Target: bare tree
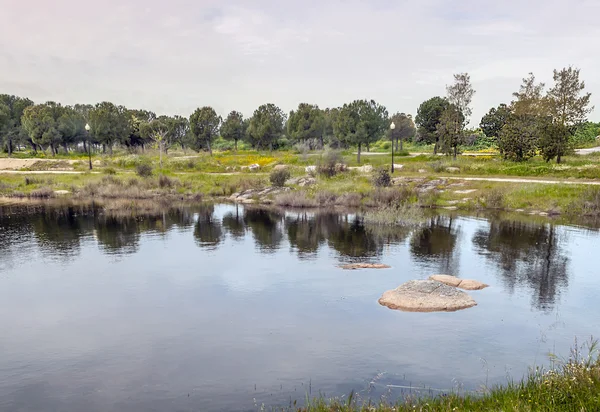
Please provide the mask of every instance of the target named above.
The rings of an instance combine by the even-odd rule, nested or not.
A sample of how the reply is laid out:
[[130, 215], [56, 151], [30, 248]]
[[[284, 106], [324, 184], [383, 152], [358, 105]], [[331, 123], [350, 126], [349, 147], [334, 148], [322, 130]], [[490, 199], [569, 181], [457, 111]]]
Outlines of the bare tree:
[[471, 84], [469, 73], [460, 73], [454, 75], [454, 84], [446, 87], [448, 101], [459, 109], [464, 117], [465, 124], [468, 124], [472, 111], [470, 105], [475, 92]]

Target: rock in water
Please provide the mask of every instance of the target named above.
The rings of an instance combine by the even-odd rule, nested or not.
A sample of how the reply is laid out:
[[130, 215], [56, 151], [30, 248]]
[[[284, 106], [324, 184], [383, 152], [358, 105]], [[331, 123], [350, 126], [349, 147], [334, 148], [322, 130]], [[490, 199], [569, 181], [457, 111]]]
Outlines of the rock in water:
[[450, 286], [456, 287], [467, 290], [480, 290], [485, 288], [489, 286], [489, 285], [483, 283], [475, 280], [467, 279], [461, 279], [454, 276], [448, 275], [433, 275], [428, 278], [431, 280], [437, 281]]
[[477, 304], [468, 294], [453, 287], [433, 280], [413, 280], [403, 284], [394, 290], [386, 291], [379, 300], [380, 304], [391, 309], [397, 309], [405, 311], [418, 312], [455, 311], [472, 307]]
[[360, 269], [381, 269], [390, 268], [390, 266], [384, 264], [370, 263], [354, 263], [352, 264], [340, 265], [339, 267], [343, 269], [351, 270]]

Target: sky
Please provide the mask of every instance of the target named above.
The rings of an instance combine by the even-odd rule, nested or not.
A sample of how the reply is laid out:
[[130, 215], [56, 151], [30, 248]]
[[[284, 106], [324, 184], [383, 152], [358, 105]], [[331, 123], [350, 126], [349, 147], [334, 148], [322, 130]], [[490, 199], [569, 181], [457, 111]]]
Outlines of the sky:
[[356, 99], [374, 99], [387, 107], [389, 112], [415, 113], [419, 104], [432, 96], [445, 95], [445, 87], [453, 82], [453, 73], [468, 72], [476, 92], [472, 104], [472, 126], [493, 106], [509, 102], [523, 79], [530, 71], [549, 86], [552, 82], [552, 70], [572, 65], [581, 69], [581, 75], [597, 109], [589, 117], [600, 122], [600, 0], [453, 0], [366, 0], [166, 0], [60, 0], [46, 1], [0, 0], [0, 92], [28, 97], [37, 102], [52, 100], [67, 104], [109, 101], [132, 108], [145, 108], [160, 114], [189, 115], [195, 108], [210, 105], [222, 116], [235, 109], [249, 116], [261, 103], [275, 103], [287, 113], [303, 101], [333, 108]]

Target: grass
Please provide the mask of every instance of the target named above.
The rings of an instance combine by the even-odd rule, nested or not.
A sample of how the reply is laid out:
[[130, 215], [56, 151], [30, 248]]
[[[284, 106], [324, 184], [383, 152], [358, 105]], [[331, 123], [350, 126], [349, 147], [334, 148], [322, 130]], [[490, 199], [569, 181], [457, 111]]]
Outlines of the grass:
[[[355, 170], [345, 171], [330, 177], [318, 174], [316, 185], [299, 187], [270, 201], [283, 206], [308, 207], [338, 205], [354, 207], [385, 207], [407, 201], [425, 207], [450, 207], [465, 210], [495, 209], [537, 211], [551, 214], [576, 210], [588, 215], [599, 215], [587, 187], [578, 185], [516, 184], [498, 182], [441, 180], [440, 177], [510, 177], [515, 176], [531, 178], [576, 179], [600, 178], [600, 154], [581, 156], [566, 156], [564, 164], [546, 163], [537, 158], [525, 163], [506, 162], [495, 154], [477, 157], [460, 156], [456, 161], [444, 156], [423, 155], [398, 158], [403, 167], [391, 177], [405, 179], [394, 184], [402, 187], [384, 188], [373, 187], [372, 174], [361, 174]], [[292, 178], [306, 175], [305, 166], [320, 164], [324, 158], [323, 152], [299, 153], [288, 151], [262, 152], [255, 151], [217, 152], [212, 157], [205, 153], [170, 151], [162, 168], [158, 168], [158, 152], [149, 150], [142, 154], [132, 154], [122, 151], [111, 155], [94, 155], [94, 173], [88, 173], [85, 155], [75, 153], [58, 155], [57, 162], [37, 162], [34, 168], [51, 170], [57, 166], [66, 167], [70, 164], [64, 160], [77, 160], [69, 166], [84, 173], [76, 175], [57, 174], [17, 175], [0, 174], [0, 196], [50, 197], [58, 190], [70, 191], [74, 197], [139, 199], [164, 196], [181, 199], [230, 197], [233, 193], [270, 186], [269, 175], [277, 164], [286, 164]], [[383, 155], [363, 156], [362, 164], [370, 164], [376, 169], [389, 167], [391, 157]], [[334, 160], [351, 166], [357, 166], [353, 149], [337, 153]], [[135, 174], [146, 165], [151, 165], [153, 175], [141, 177]], [[434, 190], [421, 190], [422, 185], [439, 180]], [[251, 164], [259, 164], [258, 170], [249, 170]], [[133, 178], [139, 179], [135, 185], [126, 183]], [[107, 185], [104, 177], [114, 178]], [[15, 157], [25, 155], [19, 152]]]
[[600, 410], [600, 362], [597, 351], [597, 341], [591, 340], [579, 347], [577, 343], [567, 359], [560, 359], [553, 357], [554, 366], [547, 370], [540, 368], [533, 369], [525, 379], [519, 382], [509, 382], [505, 385], [486, 389], [482, 392], [459, 395], [455, 393], [445, 394], [432, 398], [410, 396], [397, 403], [382, 403], [363, 402], [353, 392], [346, 399], [328, 399], [320, 398], [308, 400], [306, 406], [290, 408], [300, 412], [410, 412], [415, 411], [426, 412], [479, 411], [528, 412], [532, 411], [565, 412], [577, 411], [590, 412]]

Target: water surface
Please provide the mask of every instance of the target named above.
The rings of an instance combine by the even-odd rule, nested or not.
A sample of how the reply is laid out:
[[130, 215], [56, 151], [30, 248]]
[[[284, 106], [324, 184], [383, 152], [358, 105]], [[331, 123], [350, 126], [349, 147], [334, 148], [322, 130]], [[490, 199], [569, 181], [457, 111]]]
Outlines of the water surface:
[[[532, 364], [548, 364], [549, 351], [566, 355], [576, 336], [581, 340], [598, 333], [600, 280], [594, 259], [599, 239], [597, 230], [503, 217], [490, 218], [435, 216], [417, 230], [365, 227], [355, 214], [272, 211], [231, 205], [204, 206], [174, 209], [149, 216], [115, 217], [89, 206], [53, 207], [0, 206], [0, 411], [218, 411], [257, 410], [262, 405], [285, 405], [310, 395], [341, 396], [355, 389], [362, 398], [399, 397], [416, 387], [436, 390], [471, 390], [520, 378]], [[492, 287], [471, 293], [479, 306], [455, 313], [408, 313], [390, 310], [376, 303], [381, 293], [411, 279], [423, 279], [437, 272], [482, 280]], [[336, 265], [357, 261], [381, 262], [393, 266], [388, 270], [343, 271]]]

